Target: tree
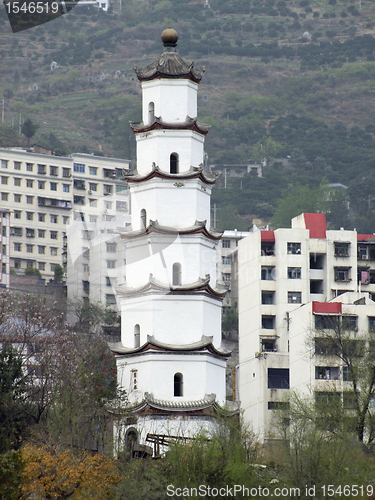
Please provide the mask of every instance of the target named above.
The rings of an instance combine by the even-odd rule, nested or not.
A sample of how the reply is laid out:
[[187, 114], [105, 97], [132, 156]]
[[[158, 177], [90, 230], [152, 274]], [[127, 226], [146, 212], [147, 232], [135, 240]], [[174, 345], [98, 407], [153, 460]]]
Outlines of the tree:
[[39, 447], [28, 443], [22, 450], [22, 457], [25, 463], [25, 468], [21, 476], [22, 494], [22, 499], [35, 498], [43, 498], [59, 500], [65, 500], [71, 498], [81, 499], [85, 498], [105, 500], [111, 500], [115, 498], [114, 488], [121, 478], [116, 469], [116, 465], [113, 460], [98, 454], [94, 455], [84, 452], [76, 456], [69, 450], [61, 451], [55, 448]]
[[308, 213], [315, 212], [319, 195], [319, 189], [309, 188], [311, 187], [307, 186], [297, 186], [284, 193], [284, 195], [278, 203], [272, 221], [273, 226], [276, 228], [283, 227], [285, 228], [290, 227], [290, 223], [291, 219], [304, 212]]
[[40, 279], [42, 279], [42, 276], [39, 270], [36, 268], [30, 266], [25, 269], [25, 275], [37, 276]]
[[261, 162], [265, 160], [270, 161], [275, 158], [282, 148], [281, 144], [276, 141], [269, 136], [265, 136], [253, 146], [251, 150], [251, 156], [252, 160], [257, 162]]
[[26, 138], [27, 136], [28, 143], [28, 147], [30, 144], [30, 140], [35, 134], [39, 127], [39, 125], [35, 123], [30, 119], [29, 118], [23, 123], [22, 128], [22, 133]]
[[70, 317], [69, 321], [74, 327], [77, 332], [89, 333], [95, 331], [99, 332], [101, 326], [104, 322], [106, 317], [107, 311], [106, 307], [101, 302], [95, 302], [77, 297], [69, 301], [68, 306]]
[[375, 396], [375, 355], [374, 344], [370, 332], [358, 332], [350, 317], [331, 316], [333, 317], [324, 317], [324, 322], [318, 324], [319, 328], [313, 331], [310, 341], [312, 355], [328, 354], [341, 361], [349, 388], [335, 396], [339, 399], [345, 414], [350, 410], [352, 429], [360, 442], [371, 443], [375, 438], [375, 417], [370, 410], [372, 401]]
[[223, 314], [222, 319], [222, 331], [230, 333], [230, 332], [234, 331], [238, 333], [238, 316], [237, 303], [233, 303], [235, 304], [231, 307], [225, 309], [225, 314]]
[[64, 270], [62, 266], [60, 264], [56, 264], [54, 270], [54, 280], [58, 282], [61, 282], [63, 278], [64, 274]]

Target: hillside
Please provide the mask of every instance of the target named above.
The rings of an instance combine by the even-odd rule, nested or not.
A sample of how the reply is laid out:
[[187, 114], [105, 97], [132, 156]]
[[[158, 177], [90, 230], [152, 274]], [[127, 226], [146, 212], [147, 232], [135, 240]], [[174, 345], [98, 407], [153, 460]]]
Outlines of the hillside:
[[[375, 77], [375, 6], [373, 0], [278, 0], [211, 0], [209, 9], [204, 7], [204, 1], [166, 0], [130, 0], [120, 6], [115, 0], [108, 14], [83, 6], [77, 6], [68, 14], [55, 21], [12, 35], [4, 8], [0, 12], [0, 40], [1, 58], [0, 91], [5, 97], [5, 121], [0, 130], [0, 145], [25, 144], [25, 138], [18, 136], [19, 115], [37, 122], [39, 128], [33, 140], [61, 154], [79, 151], [135, 159], [135, 142], [127, 121], [140, 119], [140, 87], [131, 68], [148, 64], [161, 52], [160, 33], [169, 24], [179, 32], [178, 50], [183, 57], [207, 68], [199, 92], [199, 118], [213, 125], [206, 143], [209, 164], [244, 164], [268, 157], [262, 180], [250, 174], [243, 178], [228, 178], [227, 189], [216, 189], [212, 200], [218, 205], [219, 225], [246, 229], [254, 217], [268, 221], [280, 207], [280, 201], [292, 193], [298, 198], [303, 185], [316, 189], [322, 182], [341, 183], [350, 188], [342, 194], [327, 196], [336, 206], [325, 207], [332, 226], [353, 224], [361, 231], [373, 231], [375, 200], [371, 188], [375, 179], [375, 126], [373, 122]], [[327, 198], [316, 192], [308, 207], [321, 210]], [[51, 64], [54, 60], [59, 66], [52, 71]], [[290, 159], [284, 164], [278, 159]]]

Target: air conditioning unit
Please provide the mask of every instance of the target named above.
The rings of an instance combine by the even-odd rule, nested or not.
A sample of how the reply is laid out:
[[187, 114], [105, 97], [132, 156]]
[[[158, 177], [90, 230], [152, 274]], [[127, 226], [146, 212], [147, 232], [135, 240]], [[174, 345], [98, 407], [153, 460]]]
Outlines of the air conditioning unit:
[[89, 195], [92, 195], [92, 191], [90, 189], [88, 192]]

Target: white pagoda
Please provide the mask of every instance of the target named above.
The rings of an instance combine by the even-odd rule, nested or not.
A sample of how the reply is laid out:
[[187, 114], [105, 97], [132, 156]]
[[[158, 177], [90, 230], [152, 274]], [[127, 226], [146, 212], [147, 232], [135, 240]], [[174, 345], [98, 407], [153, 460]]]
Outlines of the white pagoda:
[[134, 68], [142, 87], [142, 123], [131, 123], [137, 142], [137, 170], [127, 174], [132, 206], [132, 230], [122, 230], [121, 237], [126, 245], [126, 283], [116, 288], [121, 306], [121, 343], [110, 346], [117, 357], [118, 383], [127, 393], [131, 407], [127, 416], [117, 428], [120, 437], [132, 451], [144, 449], [145, 445], [154, 444], [156, 453], [172, 439], [192, 437], [202, 430], [210, 431], [217, 411], [226, 401], [225, 381], [226, 361], [229, 353], [221, 350], [221, 309], [225, 291], [216, 287], [216, 249], [222, 234], [210, 228], [210, 195], [216, 177], [203, 169], [204, 140], [210, 126], [197, 122], [197, 90], [205, 68], [197, 70], [178, 55], [175, 48], [179, 37], [174, 29], [167, 29], [162, 34], [164, 51], [158, 59], [143, 69]]

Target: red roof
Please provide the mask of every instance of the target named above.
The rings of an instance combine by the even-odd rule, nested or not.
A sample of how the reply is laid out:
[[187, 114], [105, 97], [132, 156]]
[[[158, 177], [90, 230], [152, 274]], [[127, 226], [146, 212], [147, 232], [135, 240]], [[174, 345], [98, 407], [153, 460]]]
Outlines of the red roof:
[[342, 312], [342, 303], [340, 302], [321, 302], [313, 301], [312, 304], [312, 310], [313, 314], [319, 313], [330, 314], [341, 314]]
[[326, 221], [325, 214], [319, 213], [304, 213], [305, 225], [306, 229], [309, 229], [310, 233], [310, 238], [314, 238], [325, 239], [326, 235], [327, 226]]
[[274, 231], [264, 230], [262, 230], [261, 233], [261, 241], [264, 242], [275, 242], [275, 236]]
[[357, 234], [357, 241], [364, 241], [375, 240], [375, 234]]

